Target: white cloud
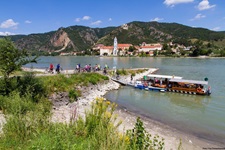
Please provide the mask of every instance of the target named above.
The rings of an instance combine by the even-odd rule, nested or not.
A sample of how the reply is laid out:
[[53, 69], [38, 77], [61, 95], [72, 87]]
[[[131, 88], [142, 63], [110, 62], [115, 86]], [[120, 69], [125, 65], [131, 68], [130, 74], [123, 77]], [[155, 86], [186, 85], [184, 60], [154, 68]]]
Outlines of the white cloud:
[[218, 27], [215, 27], [211, 30], [218, 31], [222, 28]]
[[13, 21], [13, 19], [9, 19], [1, 23], [0, 28], [8, 28], [17, 29], [17, 26], [19, 23]]
[[75, 22], [80, 22], [82, 20], [79, 18], [77, 18], [76, 17]]
[[81, 18], [77, 18], [76, 17], [75, 22], [86, 21], [90, 20], [92, 18], [89, 16], [84, 16]]
[[208, 0], [202, 0], [197, 7], [199, 10], [205, 10], [210, 9], [215, 7], [217, 5], [210, 5]]
[[156, 21], [156, 22], [164, 20], [165, 19], [161, 18], [156, 17], [156, 18], [150, 20], [152, 21]]
[[92, 18], [89, 16], [83, 16], [82, 20], [90, 20]]
[[192, 21], [201, 19], [206, 17], [206, 16], [201, 14], [197, 14], [193, 19], [189, 19]]
[[109, 18], [108, 21], [112, 21], [112, 18]]
[[0, 32], [1, 37], [2, 36], [15, 35], [15, 33], [7, 32]]
[[165, 5], [173, 7], [174, 5], [184, 3], [189, 3], [195, 1], [193, 0], [165, 0], [164, 3]]
[[26, 20], [25, 22], [26, 24], [30, 24], [33, 23], [29, 20]]
[[102, 23], [102, 21], [100, 20], [97, 21], [93, 22], [92, 21], [91, 25], [98, 25]]

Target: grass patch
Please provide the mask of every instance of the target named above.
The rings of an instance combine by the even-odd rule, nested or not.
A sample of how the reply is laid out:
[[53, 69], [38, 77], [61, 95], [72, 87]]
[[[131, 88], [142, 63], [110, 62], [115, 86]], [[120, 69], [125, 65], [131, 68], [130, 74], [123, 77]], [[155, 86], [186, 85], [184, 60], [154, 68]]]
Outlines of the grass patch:
[[[27, 76], [23, 79], [18, 80], [21, 85], [7, 96], [0, 95], [0, 107], [6, 116], [6, 123], [3, 127], [4, 134], [0, 134], [0, 149], [46, 149], [50, 150], [65, 149], [76, 149], [81, 150], [85, 149], [102, 150], [111, 149], [109, 150], [150, 149], [164, 149], [164, 142], [158, 137], [153, 138], [146, 132], [140, 119], [138, 119], [134, 129], [130, 130], [126, 133], [120, 133], [118, 129], [119, 125], [123, 122], [118, 121], [114, 111], [116, 108], [116, 104], [112, 103], [101, 98], [96, 99], [91, 105], [91, 109], [85, 112], [85, 118], [71, 118], [70, 124], [55, 123], [51, 122], [51, 104], [46, 97], [42, 90], [37, 91], [36, 95], [40, 95], [38, 100], [33, 100], [37, 97], [34, 97], [32, 89], [40, 87], [44, 89], [44, 93], [50, 93], [56, 91], [68, 91], [71, 100], [76, 100], [80, 93], [76, 89], [76, 85], [84, 85], [95, 84], [109, 80], [108, 77], [95, 73], [84, 73], [80, 74], [75, 74], [68, 77], [61, 75], [35, 78], [33, 83], [33, 76]], [[29, 88], [22, 94], [23, 87], [30, 85], [35, 88]], [[39, 86], [34, 85], [37, 81]]]
[[109, 78], [100, 74], [96, 73], [83, 73], [79, 74], [74, 74], [69, 77], [65, 77], [67, 76], [61, 74], [53, 76], [41, 77], [39, 77], [42, 82], [44, 83], [44, 87], [46, 87], [47, 92], [50, 93], [56, 92], [59, 91], [65, 91], [69, 92], [72, 89], [77, 89], [75, 88], [79, 85], [83, 86], [87, 86], [90, 84], [97, 84], [107, 80], [109, 80]]
[[127, 69], [117, 69], [117, 72], [118, 74], [123, 76], [131, 74], [132, 76], [136, 76], [134, 75], [142, 73], [144, 72], [148, 70], [149, 69], [139, 69], [135, 70]]

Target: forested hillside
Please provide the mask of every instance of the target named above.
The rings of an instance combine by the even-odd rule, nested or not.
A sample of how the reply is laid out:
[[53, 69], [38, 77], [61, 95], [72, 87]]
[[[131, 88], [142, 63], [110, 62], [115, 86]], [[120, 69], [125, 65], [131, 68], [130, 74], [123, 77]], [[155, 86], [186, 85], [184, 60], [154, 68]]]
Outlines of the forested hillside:
[[154, 43], [158, 42], [163, 44], [171, 41], [175, 42], [179, 44], [188, 45], [193, 39], [216, 44], [216, 46], [221, 47], [223, 46], [223, 41], [225, 38], [225, 32], [217, 32], [202, 28], [195, 28], [176, 23], [169, 23], [147, 22], [143, 22], [135, 21], [127, 24], [127, 29], [123, 28], [123, 26], [115, 27], [97, 28], [93, 28], [82, 26], [72, 26], [64, 28], [60, 28], [56, 31], [53, 31], [45, 33], [25, 35], [18, 35], [10, 36], [11, 38], [19, 49], [26, 49], [31, 51], [58, 52], [64, 52], [85, 51], [92, 48], [96, 43], [100, 44], [109, 45], [113, 45], [113, 41], [114, 37], [117, 37], [119, 43], [129, 43], [134, 45], [138, 45], [143, 42], [150, 43]]

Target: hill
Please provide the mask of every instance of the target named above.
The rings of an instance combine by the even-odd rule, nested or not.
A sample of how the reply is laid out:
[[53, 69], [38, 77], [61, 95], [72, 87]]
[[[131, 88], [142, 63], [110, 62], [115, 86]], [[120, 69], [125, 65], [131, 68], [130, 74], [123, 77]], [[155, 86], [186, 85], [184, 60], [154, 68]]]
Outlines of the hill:
[[110, 45], [110, 43], [115, 36], [116, 36], [119, 42], [122, 43], [131, 43], [136, 45], [142, 43], [142, 42], [151, 43], [160, 42], [165, 43], [163, 42], [177, 41], [178, 43], [190, 40], [191, 39], [198, 39], [204, 41], [215, 41], [222, 40], [225, 38], [225, 34], [222, 32], [217, 32], [202, 28], [195, 28], [175, 23], [168, 23], [148, 22], [132, 22], [128, 24], [128, 28], [129, 29], [125, 30], [121, 28], [118, 28], [113, 31], [108, 35], [102, 38], [97, 42], [100, 43], [105, 43]]
[[72, 26], [64, 28], [60, 28], [56, 31], [53, 31], [45, 33], [25, 35], [15, 35], [10, 37], [15, 43], [18, 48], [23, 49], [27, 49], [33, 51], [59, 52], [81, 51], [89, 49], [96, 43], [107, 45], [113, 45], [113, 41], [114, 37], [117, 37], [119, 43], [130, 43], [136, 45], [138, 45], [143, 42], [150, 43], [154, 43], [158, 42], [163, 43], [172, 41], [176, 42], [180, 44], [185, 44], [192, 39], [196, 39], [209, 42], [222, 43], [217, 41], [223, 41], [225, 38], [225, 32], [217, 32], [202, 28], [195, 28], [176, 23], [169, 23], [147, 22], [143, 22], [135, 21], [127, 24], [126, 28], [122, 26], [116, 27], [97, 28], [93, 28], [82, 26]]

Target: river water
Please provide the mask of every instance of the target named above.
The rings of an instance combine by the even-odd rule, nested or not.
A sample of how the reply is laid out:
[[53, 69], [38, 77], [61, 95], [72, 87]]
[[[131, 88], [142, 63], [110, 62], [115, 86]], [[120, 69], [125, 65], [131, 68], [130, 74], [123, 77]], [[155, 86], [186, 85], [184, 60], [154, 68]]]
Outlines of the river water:
[[38, 64], [27, 65], [27, 67], [44, 68], [48, 67], [50, 63], [57, 64], [59, 62], [64, 69], [73, 69], [79, 63], [83, 66], [86, 64], [101, 64], [102, 66], [106, 64], [111, 68], [115, 66], [118, 68], [141, 68], [145, 67], [152, 68], [159, 68], [158, 74], [172, 75], [181, 76], [185, 79], [202, 80], [206, 77], [209, 79], [209, 84], [213, 93], [209, 96], [190, 95], [177, 93], [164, 93], [135, 89], [131, 87], [123, 87], [118, 90], [108, 92], [105, 96], [107, 98], [111, 101], [115, 102], [129, 110], [161, 122], [177, 129], [181, 131], [190, 133], [201, 138], [221, 143], [225, 145], [225, 58], [152, 58], [146, 57], [148, 58], [106, 57], [89, 57], [63, 56], [58, 56], [56, 57], [40, 57]]

